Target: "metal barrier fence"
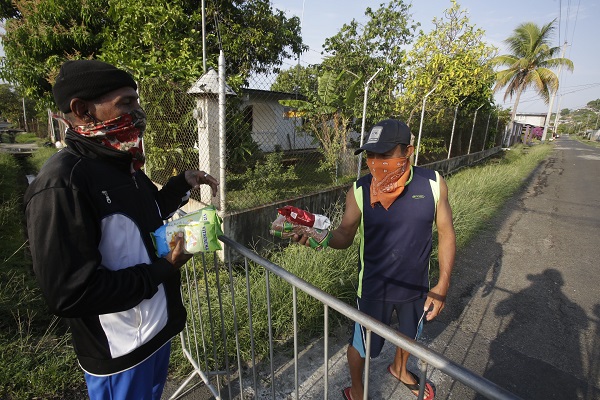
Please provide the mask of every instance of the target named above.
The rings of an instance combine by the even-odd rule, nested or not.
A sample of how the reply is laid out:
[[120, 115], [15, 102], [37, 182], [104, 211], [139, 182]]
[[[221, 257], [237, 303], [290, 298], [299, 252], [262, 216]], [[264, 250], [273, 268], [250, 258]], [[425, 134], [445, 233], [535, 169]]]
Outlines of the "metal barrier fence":
[[[302, 398], [299, 363], [299, 335], [297, 308], [299, 291], [316, 300], [323, 306], [323, 319], [322, 397], [327, 399], [329, 395], [329, 373], [331, 360], [329, 353], [330, 309], [352, 320], [357, 321], [367, 329], [367, 353], [370, 352], [371, 332], [376, 333], [394, 345], [405, 349], [421, 360], [421, 381], [425, 379], [428, 364], [490, 399], [519, 399], [515, 395], [417, 342], [400, 334], [395, 330], [371, 318], [349, 305], [319, 289], [225, 236], [219, 238], [225, 244], [227, 251], [240, 253], [244, 259], [243, 265], [222, 265], [216, 254], [201, 254], [190, 261], [183, 271], [183, 292], [188, 311], [188, 322], [180, 337], [184, 353], [194, 370], [170, 399], [183, 397], [190, 389], [190, 383], [198, 377], [210, 392], [206, 395], [217, 399], [250, 398]], [[287, 393], [279, 391], [275, 369], [275, 344], [271, 302], [271, 281], [276, 278], [288, 285], [292, 293], [293, 335], [293, 354], [286, 360], [290, 370], [292, 362], [294, 388]], [[250, 288], [250, 274], [258, 270], [264, 274], [264, 292], [257, 293], [266, 297], [266, 307], [260, 307], [251, 300], [257, 295], [256, 288]], [[364, 398], [368, 394], [371, 377], [369, 371], [370, 361], [368, 357], [365, 364], [364, 384]], [[258, 346], [263, 338], [267, 340], [268, 350], [259, 350]], [[266, 314], [267, 326], [259, 325], [259, 318], [264, 319]], [[423, 384], [419, 398], [423, 399]]]

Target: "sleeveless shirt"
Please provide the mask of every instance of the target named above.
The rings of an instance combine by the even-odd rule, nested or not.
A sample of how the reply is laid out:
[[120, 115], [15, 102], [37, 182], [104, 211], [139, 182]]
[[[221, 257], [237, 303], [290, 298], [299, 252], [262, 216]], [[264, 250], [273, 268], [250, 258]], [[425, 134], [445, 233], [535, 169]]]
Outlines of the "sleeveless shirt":
[[354, 183], [354, 195], [361, 212], [361, 219], [359, 227], [360, 241], [358, 270], [359, 274], [358, 297], [365, 299], [398, 303], [412, 301], [422, 297], [429, 291], [429, 261], [432, 248], [432, 228], [435, 218], [440, 189], [440, 179], [437, 171], [411, 166], [411, 175], [402, 193], [387, 210], [377, 202], [374, 208], [370, 204], [370, 187], [372, 175], [368, 174]]

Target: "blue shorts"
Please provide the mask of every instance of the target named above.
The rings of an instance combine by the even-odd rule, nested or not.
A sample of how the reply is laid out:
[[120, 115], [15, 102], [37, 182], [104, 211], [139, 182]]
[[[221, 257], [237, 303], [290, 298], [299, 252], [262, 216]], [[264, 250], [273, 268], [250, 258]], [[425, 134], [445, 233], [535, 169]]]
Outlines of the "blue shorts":
[[[357, 298], [357, 306], [358, 310], [389, 326], [390, 324], [393, 312], [395, 309], [399, 324], [398, 331], [411, 339], [416, 337], [420, 320], [424, 321], [423, 315], [426, 296], [411, 302], [399, 303], [391, 303], [380, 301], [373, 301]], [[366, 328], [362, 327], [359, 323], [355, 322], [353, 332], [349, 342], [359, 353], [361, 357], [365, 358], [366, 350]], [[371, 335], [371, 347], [370, 358], [377, 357], [380, 353], [385, 341], [382, 337], [372, 332]]]
[[136, 366], [127, 370], [116, 374], [105, 376], [96, 376], [84, 373], [88, 389], [88, 393], [91, 400], [124, 400], [131, 399], [160, 400], [167, 377], [170, 353], [170, 347], [171, 343], [170, 341], [158, 350], [151, 356]]

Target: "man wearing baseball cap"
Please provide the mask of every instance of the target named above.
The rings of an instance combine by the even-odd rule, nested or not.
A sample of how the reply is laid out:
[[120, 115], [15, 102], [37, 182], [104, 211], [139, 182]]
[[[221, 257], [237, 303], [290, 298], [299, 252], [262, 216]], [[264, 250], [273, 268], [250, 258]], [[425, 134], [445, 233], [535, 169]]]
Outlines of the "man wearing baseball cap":
[[[392, 313], [396, 312], [399, 323], [399, 331], [408, 337], [417, 338], [423, 320], [429, 321], [435, 318], [444, 307], [455, 255], [455, 236], [446, 182], [436, 171], [412, 166], [409, 162], [414, 150], [409, 127], [403, 122], [395, 119], [388, 119], [378, 123], [372, 128], [365, 144], [355, 154], [366, 152], [369, 173], [357, 180], [347, 194], [345, 210], [342, 220], [329, 242], [330, 248], [345, 249], [351, 245], [358, 230], [360, 237], [357, 306], [359, 310], [386, 324], [390, 324]], [[352, 385], [343, 390], [345, 399], [362, 399], [363, 392], [362, 378], [366, 353], [366, 329], [355, 322], [347, 353]], [[394, 362], [387, 367], [394, 380], [405, 385], [417, 396], [421, 385], [416, 375], [407, 369], [409, 352], [397, 347]], [[439, 280], [436, 286], [429, 288], [429, 260], [432, 248], [432, 226], [435, 221], [438, 233]], [[372, 333], [369, 358], [378, 356], [384, 344], [384, 339]], [[434, 399], [434, 392], [430, 383], [425, 383], [425, 399]], [[300, 244], [306, 240], [302, 236]]]
[[146, 116], [138, 101], [136, 82], [126, 71], [98, 60], [76, 60], [63, 63], [53, 87], [54, 99], [68, 126], [65, 139], [67, 147], [48, 160], [25, 194], [27, 229], [34, 271], [50, 311], [65, 319], [71, 330], [74, 348], [85, 376], [90, 399], [160, 399], [167, 375], [171, 338], [182, 330], [186, 321], [186, 313], [181, 298], [179, 269], [192, 256], [183, 253], [183, 239], [177, 238], [174, 249], [164, 258], [157, 257], [150, 235], [188, 199], [190, 189], [207, 183], [216, 195], [217, 181], [202, 171], [187, 171], [171, 178], [160, 191], [141, 170], [144, 160], [142, 140], [146, 124]]

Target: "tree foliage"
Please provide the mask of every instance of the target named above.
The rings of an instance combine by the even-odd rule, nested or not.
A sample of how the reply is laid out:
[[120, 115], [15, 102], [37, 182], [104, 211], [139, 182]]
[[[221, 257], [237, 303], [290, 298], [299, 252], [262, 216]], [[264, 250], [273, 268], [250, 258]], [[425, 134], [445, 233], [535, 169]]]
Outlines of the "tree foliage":
[[[323, 48], [324, 59], [322, 65], [323, 71], [331, 71], [337, 74], [343, 71], [349, 72], [343, 77], [348, 88], [356, 77], [362, 77], [366, 80], [373, 76], [381, 67], [381, 72], [369, 83], [369, 95], [367, 111], [367, 119], [371, 124], [392, 115], [397, 94], [399, 90], [399, 84], [405, 79], [405, 46], [410, 43], [418, 25], [413, 22], [410, 13], [410, 4], [406, 4], [401, 0], [393, 0], [386, 4], [381, 4], [378, 9], [366, 8], [365, 15], [368, 19], [363, 25], [354, 19], [349, 23], [344, 25], [336, 35], [326, 39]], [[357, 92], [356, 100], [352, 103], [353, 115], [357, 118], [362, 117], [364, 87]]]
[[540, 27], [531, 21], [519, 25], [505, 42], [509, 47], [511, 53], [498, 56], [493, 59], [493, 64], [497, 66], [504, 66], [508, 68], [496, 72], [496, 84], [493, 91], [497, 91], [506, 86], [504, 99], [516, 95], [511, 117], [511, 122], [515, 118], [521, 93], [525, 88], [533, 86], [541, 97], [548, 103], [550, 94], [558, 90], [559, 83], [558, 78], [551, 69], [562, 65], [573, 71], [573, 62], [566, 58], [555, 58], [561, 47], [551, 46], [551, 36], [554, 29], [554, 21]]
[[586, 106], [595, 112], [600, 112], [600, 99], [596, 99], [596, 100], [589, 101]]
[[[23, 98], [15, 89], [15, 88], [8, 84], [0, 84], [0, 119], [4, 119], [9, 122], [15, 127], [24, 127], [23, 119], [24, 115], [23, 104]], [[35, 103], [29, 99], [25, 99], [25, 114], [27, 117], [28, 121], [36, 117], [35, 110]]]
[[[345, 71], [338, 74], [327, 72], [318, 77], [318, 86], [317, 91], [308, 94], [308, 100], [280, 100], [281, 104], [285, 106], [295, 108], [304, 120], [302, 128], [305, 132], [309, 132], [319, 141], [324, 158], [321, 168], [333, 174], [340, 162], [346, 162], [347, 156], [347, 139], [352, 119], [352, 107], [356, 98], [358, 89], [363, 83], [363, 77], [355, 78], [346, 90], [342, 90], [345, 84]], [[341, 174], [346, 174], [345, 169]]]
[[290, 93], [297, 93], [303, 96], [307, 96], [316, 91], [318, 86], [317, 82], [320, 69], [320, 65], [313, 65], [305, 67], [300, 65], [297, 65], [281, 72], [277, 76], [275, 81], [271, 86], [271, 91], [276, 91]]
[[[199, 2], [194, 0], [181, 0], [165, 2], [154, 0], [87, 0], [82, 2], [73, 0], [14, 0], [16, 12], [2, 9], [6, 32], [2, 37], [5, 55], [0, 61], [1, 70], [0, 77], [9, 82], [17, 83], [27, 97], [44, 99], [47, 107], [52, 105], [50, 88], [60, 66], [65, 59], [97, 58], [117, 65], [128, 70], [139, 80], [148, 77], [167, 77], [175, 81], [193, 81], [202, 74], [201, 10]], [[230, 86], [241, 86], [252, 72], [267, 72], [277, 69], [283, 58], [301, 51], [303, 47], [300, 36], [300, 26], [298, 17], [287, 18], [283, 12], [272, 8], [269, 0], [249, 0], [243, 2], [231, 0], [208, 3], [206, 13], [206, 39], [207, 67], [216, 67], [221, 43], [226, 56]]]
[[450, 8], [445, 10], [443, 18], [433, 18], [434, 29], [428, 33], [420, 32], [414, 45], [408, 55], [409, 73], [404, 85], [404, 90], [397, 104], [397, 111], [410, 123], [414, 113], [421, 108], [422, 101], [426, 94], [434, 90], [427, 99], [427, 108], [440, 110], [445, 106], [453, 106], [462, 101], [463, 107], [473, 104], [475, 108], [484, 103], [489, 102], [493, 80], [493, 71], [489, 62], [495, 50], [483, 41], [484, 31], [471, 24], [466, 12], [453, 0]]
[[0, 118], [9, 122], [13, 124], [18, 124], [19, 120], [22, 116], [22, 109], [21, 100], [18, 95], [10, 85], [6, 84], [0, 84]]

